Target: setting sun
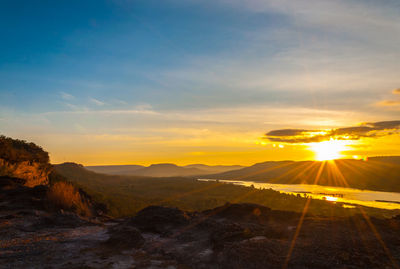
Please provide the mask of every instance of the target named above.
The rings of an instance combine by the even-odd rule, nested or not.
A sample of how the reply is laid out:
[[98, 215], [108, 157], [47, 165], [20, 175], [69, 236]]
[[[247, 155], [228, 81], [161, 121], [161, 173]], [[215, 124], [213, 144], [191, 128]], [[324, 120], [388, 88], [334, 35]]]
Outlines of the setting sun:
[[341, 152], [345, 150], [348, 143], [348, 141], [340, 140], [328, 140], [330, 141], [325, 141], [316, 143], [312, 143], [310, 144], [310, 148], [315, 154], [315, 159], [319, 161], [331, 160], [341, 158], [342, 156]]
[[339, 199], [337, 197], [327, 196], [325, 196], [325, 200], [333, 202], [335, 202]]

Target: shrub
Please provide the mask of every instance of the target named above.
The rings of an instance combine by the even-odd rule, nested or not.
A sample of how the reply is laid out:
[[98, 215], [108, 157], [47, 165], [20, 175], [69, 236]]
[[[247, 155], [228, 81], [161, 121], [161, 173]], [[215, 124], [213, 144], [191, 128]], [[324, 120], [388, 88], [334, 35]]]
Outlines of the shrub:
[[51, 185], [47, 193], [47, 198], [51, 205], [52, 206], [66, 210], [73, 211], [80, 215], [87, 216], [91, 216], [92, 214], [89, 203], [80, 193], [79, 190], [69, 183], [60, 181]]
[[33, 143], [29, 143], [23, 140], [14, 139], [0, 135], [0, 158], [12, 163], [27, 161], [32, 162], [37, 162], [44, 165], [48, 165], [49, 161], [49, 157], [48, 153], [39, 146]]

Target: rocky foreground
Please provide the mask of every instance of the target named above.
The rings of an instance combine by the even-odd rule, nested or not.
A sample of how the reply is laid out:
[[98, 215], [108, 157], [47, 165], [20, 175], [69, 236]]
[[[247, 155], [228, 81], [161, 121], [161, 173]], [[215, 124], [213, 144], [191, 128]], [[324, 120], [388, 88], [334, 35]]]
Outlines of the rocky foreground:
[[[153, 206], [143, 209], [134, 218], [120, 219], [109, 219], [102, 217], [86, 219], [72, 213], [50, 210], [46, 205], [46, 186], [38, 186], [31, 188], [19, 184], [16, 180], [2, 177], [0, 181], [0, 268], [249, 268], [338, 268], [397, 268], [400, 260], [400, 219], [381, 220], [360, 216], [345, 218], [321, 218], [313, 216], [306, 216], [300, 230], [299, 225], [301, 214], [274, 210], [254, 204], [230, 204], [204, 212], [185, 212], [178, 209]], [[293, 245], [293, 238], [297, 239]]]

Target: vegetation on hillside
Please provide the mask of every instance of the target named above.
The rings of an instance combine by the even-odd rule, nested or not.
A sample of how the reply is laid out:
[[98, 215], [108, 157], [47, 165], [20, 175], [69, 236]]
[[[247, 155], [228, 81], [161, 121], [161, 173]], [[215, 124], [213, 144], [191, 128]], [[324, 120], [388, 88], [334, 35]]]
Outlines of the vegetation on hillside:
[[0, 159], [3, 159], [11, 163], [15, 163], [27, 161], [30, 162], [36, 162], [45, 165], [49, 164], [49, 157], [48, 153], [39, 146], [31, 142], [30, 143], [23, 140], [14, 139], [1, 135], [0, 138]]
[[80, 215], [89, 217], [95, 215], [103, 215], [108, 213], [107, 205], [98, 202], [94, 199], [86, 192], [75, 182], [68, 179], [53, 169], [49, 175], [49, 189], [47, 193], [47, 197], [50, 202], [51, 206], [55, 208], [60, 208], [65, 210], [74, 212]]
[[80, 193], [78, 189], [71, 184], [67, 182], [60, 181], [56, 182], [50, 186], [47, 192], [47, 198], [50, 203], [49, 204], [55, 208], [62, 209], [75, 212], [80, 215], [87, 216], [91, 216], [92, 214], [90, 207], [89, 201], [83, 197]]
[[[117, 217], [133, 215], [140, 210], [150, 205], [160, 205], [169, 206], [191, 211], [201, 211], [223, 205], [227, 202], [236, 203], [244, 202], [260, 204], [278, 210], [302, 212], [308, 199], [300, 196], [285, 194], [269, 189], [262, 190], [217, 182], [203, 182], [186, 178], [152, 178], [104, 175], [89, 171], [77, 164], [68, 163], [54, 167], [57, 172], [79, 186], [97, 201], [107, 205], [110, 215]], [[343, 216], [361, 213], [360, 208], [344, 208], [338, 204], [320, 200], [311, 200], [308, 211], [312, 214], [327, 216]], [[390, 217], [400, 212], [370, 208], [363, 208], [363, 211], [371, 215], [382, 217]]]

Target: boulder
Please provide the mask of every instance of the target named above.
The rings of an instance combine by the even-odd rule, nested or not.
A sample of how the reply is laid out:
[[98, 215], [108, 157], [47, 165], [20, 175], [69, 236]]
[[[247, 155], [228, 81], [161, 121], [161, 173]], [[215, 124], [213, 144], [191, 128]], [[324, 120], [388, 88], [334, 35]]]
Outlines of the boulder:
[[214, 249], [221, 249], [223, 248], [225, 244], [250, 238], [252, 235], [252, 231], [247, 228], [243, 227], [237, 223], [227, 222], [225, 222], [220, 224], [218, 228], [215, 228], [211, 231], [210, 236], [210, 240], [212, 244]]
[[173, 229], [189, 224], [191, 217], [188, 213], [183, 211], [176, 208], [171, 208], [159, 206], [150, 206], [138, 212], [136, 216], [130, 220], [130, 224], [135, 226], [143, 231], [163, 234]]
[[258, 222], [262, 223], [268, 221], [270, 217], [271, 209], [267, 207], [255, 204], [248, 203], [244, 203], [236, 204], [226, 203], [225, 205], [209, 210], [202, 212], [211, 216], [219, 217], [236, 221], [242, 222], [247, 221], [254, 222]]
[[138, 229], [130, 225], [123, 223], [124, 224], [119, 224], [108, 229], [108, 233], [110, 236], [108, 240], [106, 241], [106, 245], [116, 250], [128, 249], [135, 248], [139, 248], [143, 245], [145, 241]]

